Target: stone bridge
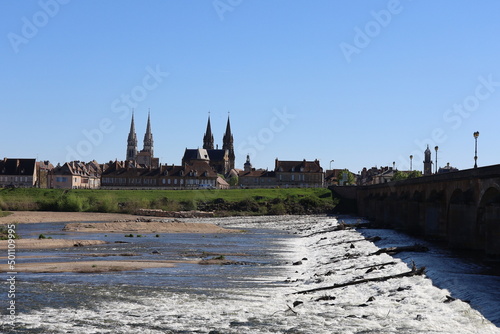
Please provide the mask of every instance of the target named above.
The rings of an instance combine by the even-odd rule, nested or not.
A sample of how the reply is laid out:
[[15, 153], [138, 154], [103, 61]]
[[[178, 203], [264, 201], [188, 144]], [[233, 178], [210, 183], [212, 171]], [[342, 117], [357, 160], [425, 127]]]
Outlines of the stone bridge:
[[342, 198], [344, 204], [351, 202], [357, 210], [357, 214], [366, 218], [430, 238], [446, 240], [451, 247], [483, 251], [489, 255], [500, 256], [500, 164], [486, 167], [421, 177], [408, 180], [368, 186], [346, 187], [335, 186], [330, 188], [335, 196]]

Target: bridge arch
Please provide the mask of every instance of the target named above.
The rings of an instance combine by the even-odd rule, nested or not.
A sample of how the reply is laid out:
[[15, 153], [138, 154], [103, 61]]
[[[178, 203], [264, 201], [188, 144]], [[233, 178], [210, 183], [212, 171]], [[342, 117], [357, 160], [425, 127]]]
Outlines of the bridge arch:
[[476, 224], [479, 241], [483, 243], [487, 254], [499, 254], [500, 250], [500, 222], [497, 217], [500, 217], [500, 187], [496, 184], [489, 187], [482, 192], [477, 210], [477, 217]]
[[457, 188], [452, 191], [447, 204], [447, 216], [446, 228], [448, 239], [450, 246], [457, 248], [473, 248], [477, 242], [477, 232], [475, 228], [476, 220], [476, 208], [472, 189], [462, 190], [462, 188]]
[[425, 200], [425, 193], [424, 191], [420, 191], [416, 190], [417, 191], [414, 191], [412, 198], [413, 201], [420, 202], [424, 202]]

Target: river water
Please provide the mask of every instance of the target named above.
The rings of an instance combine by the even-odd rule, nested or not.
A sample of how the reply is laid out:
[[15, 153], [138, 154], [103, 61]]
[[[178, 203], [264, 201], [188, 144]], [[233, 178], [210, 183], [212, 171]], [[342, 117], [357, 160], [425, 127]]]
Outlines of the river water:
[[[413, 299], [420, 300], [407, 305], [402, 296], [396, 305], [390, 292], [392, 287], [381, 284], [376, 286], [378, 307], [354, 307], [354, 298], [365, 299], [364, 289], [344, 290], [345, 302], [339, 294], [336, 303], [320, 306], [303, 298], [304, 305], [292, 306], [296, 298], [291, 296], [293, 292], [324, 283], [333, 276], [317, 279], [328, 268], [324, 266], [335, 252], [345, 250], [319, 246], [328, 239], [349, 240], [358, 236], [379, 236], [383, 239], [375, 244], [363, 243], [356, 248], [366, 253], [378, 248], [424, 242], [390, 230], [366, 230], [329, 233], [306, 238], [310, 232], [326, 230], [337, 224], [337, 218], [313, 216], [250, 217], [203, 220], [229, 228], [244, 229], [245, 233], [227, 234], [147, 234], [142, 237], [127, 238], [121, 233], [78, 233], [62, 232], [65, 223], [26, 224], [18, 226], [17, 231], [24, 238], [36, 238], [39, 234], [66, 239], [96, 239], [108, 241], [106, 245], [50, 250], [33, 250], [18, 252], [17, 256], [34, 256], [22, 261], [47, 262], [42, 256], [51, 256], [51, 261], [118, 260], [191, 260], [207, 254], [224, 254], [227, 260], [239, 261], [238, 265], [213, 265], [179, 264], [172, 268], [157, 268], [133, 271], [89, 274], [85, 273], [19, 273], [16, 278], [16, 318], [14, 326], [3, 325], [1, 333], [135, 333], [139, 330], [143, 333], [369, 333], [476, 333], [498, 333], [500, 324], [500, 277], [492, 274], [494, 267], [470, 258], [461, 258], [446, 249], [426, 242], [431, 251], [424, 253], [401, 253], [398, 258], [407, 263], [413, 261], [419, 266], [426, 266], [428, 279], [418, 278], [405, 279], [405, 288], [414, 291]], [[336, 276], [354, 279], [360, 274], [335, 265]], [[447, 295], [466, 301], [472, 306], [459, 301], [444, 305], [441, 299]], [[97, 253], [130, 254], [135, 256], [90, 257]], [[1, 314], [5, 317], [6, 305], [3, 299]], [[355, 222], [354, 218], [345, 217], [345, 223]], [[406, 267], [403, 262], [397, 270], [404, 271]], [[301, 259], [304, 265], [292, 265]], [[357, 261], [364, 267], [371, 263]]]

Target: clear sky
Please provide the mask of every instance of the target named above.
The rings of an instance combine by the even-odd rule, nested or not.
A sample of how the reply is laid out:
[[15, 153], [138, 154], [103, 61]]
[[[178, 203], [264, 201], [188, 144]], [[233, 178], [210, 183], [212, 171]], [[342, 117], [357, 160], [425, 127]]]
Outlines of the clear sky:
[[500, 2], [496, 0], [472, 1], [424, 1], [278, 0], [120, 1], [74, 0], [0, 1], [0, 157], [36, 157], [56, 164], [72, 159], [106, 161], [125, 158], [132, 106], [140, 150], [150, 108], [155, 152], [161, 163], [180, 164], [184, 149], [201, 147], [209, 110], [216, 144], [221, 145], [229, 111], [234, 138], [237, 167], [242, 168], [246, 155], [250, 154], [254, 168], [274, 168], [274, 159], [286, 160], [319, 159], [324, 168], [347, 168], [356, 173], [364, 167], [395, 165], [400, 169], [409, 169], [409, 155], [414, 154], [413, 169], [422, 169], [423, 151], [428, 143], [434, 153], [434, 146], [439, 145], [438, 166], [448, 163], [462, 170], [474, 165], [474, 131], [478, 131], [478, 165], [500, 164], [499, 148], [500, 138]]

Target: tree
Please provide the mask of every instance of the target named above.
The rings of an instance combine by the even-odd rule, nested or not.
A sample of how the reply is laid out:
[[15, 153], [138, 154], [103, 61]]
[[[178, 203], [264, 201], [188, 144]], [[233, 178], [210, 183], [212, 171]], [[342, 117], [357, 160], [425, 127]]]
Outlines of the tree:
[[229, 185], [232, 186], [237, 186], [239, 182], [239, 180], [238, 176], [232, 176], [228, 181]]
[[395, 172], [393, 177], [392, 177], [391, 181], [397, 181], [404, 180], [412, 178], [421, 177], [423, 172], [416, 170], [410, 172], [398, 171]]
[[349, 171], [348, 169], [345, 169], [338, 173], [338, 181], [339, 185], [354, 185], [356, 182], [354, 174]]

